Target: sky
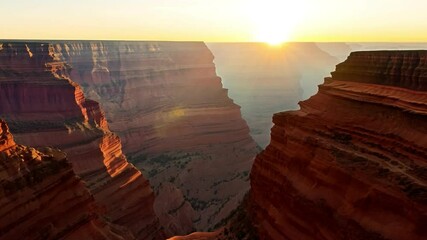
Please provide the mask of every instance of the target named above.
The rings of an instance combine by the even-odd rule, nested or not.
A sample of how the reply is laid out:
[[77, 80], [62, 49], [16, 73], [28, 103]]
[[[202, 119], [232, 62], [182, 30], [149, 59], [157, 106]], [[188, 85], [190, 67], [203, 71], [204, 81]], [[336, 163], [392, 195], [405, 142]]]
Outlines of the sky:
[[226, 42], [244, 42], [259, 41], [275, 43], [290, 41], [363, 42], [427, 42], [427, 17], [425, 13], [427, 9], [427, 1], [422, 0], [280, 0], [160, 0], [0, 0], [0, 39], [83, 39], [128, 40], [160, 40]]

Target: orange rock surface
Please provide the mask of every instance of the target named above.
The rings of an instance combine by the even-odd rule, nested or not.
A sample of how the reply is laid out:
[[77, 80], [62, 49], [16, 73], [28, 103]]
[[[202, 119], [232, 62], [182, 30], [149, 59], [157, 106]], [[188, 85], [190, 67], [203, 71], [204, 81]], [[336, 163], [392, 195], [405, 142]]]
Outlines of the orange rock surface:
[[318, 93], [309, 99], [300, 103], [301, 110], [274, 114], [271, 141], [267, 148], [257, 156], [251, 174], [250, 211], [261, 239], [415, 239], [426, 239], [427, 235], [427, 96], [426, 90], [427, 62], [427, 51], [379, 51], [377, 52], [353, 52], [346, 61], [338, 65], [331, 78], [326, 78], [324, 84], [320, 85]]
[[66, 158], [66, 154], [57, 149], [47, 148], [37, 149], [16, 144], [5, 122], [0, 119], [0, 239], [12, 239], [114, 239], [118, 240], [127, 239], [135, 239], [126, 228], [107, 222], [100, 214], [101, 210], [84, 184], [74, 173], [71, 165]]
[[61, 61], [52, 44], [35, 42], [33, 43], [1, 43], [0, 54], [0, 115], [6, 119], [19, 142], [34, 146], [53, 146], [62, 148], [68, 155], [68, 159], [72, 162], [74, 171], [84, 179], [95, 198], [106, 210], [106, 214], [112, 222], [129, 228], [137, 239], [163, 239], [163, 234], [153, 209], [154, 195], [148, 182], [134, 166], [128, 163], [121, 150], [120, 138], [110, 131], [103, 112], [97, 102], [85, 98], [80, 86], [72, 81], [69, 74], [70, 68], [65, 62]]

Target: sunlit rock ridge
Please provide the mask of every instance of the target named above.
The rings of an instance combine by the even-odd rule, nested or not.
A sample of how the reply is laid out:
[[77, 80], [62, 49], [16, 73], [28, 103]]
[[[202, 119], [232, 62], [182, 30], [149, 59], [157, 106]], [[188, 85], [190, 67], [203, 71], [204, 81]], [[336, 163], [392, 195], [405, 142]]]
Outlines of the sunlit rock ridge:
[[135, 167], [127, 161], [121, 150], [122, 146], [119, 137], [110, 131], [103, 112], [97, 102], [86, 99], [79, 85], [72, 81], [69, 74], [70, 66], [59, 58], [52, 44], [40, 42], [17, 42], [13, 43], [0, 43], [0, 115], [7, 120], [10, 128], [19, 142], [31, 146], [52, 146], [59, 147], [66, 152], [75, 172], [82, 177], [97, 202], [104, 208], [105, 214], [112, 222], [128, 228], [137, 239], [163, 239], [163, 234], [153, 209], [154, 195], [149, 183]]
[[60, 150], [47, 147], [43, 147], [38, 149], [16, 144], [5, 121], [0, 119], [0, 222], [0, 238], [5, 240], [24, 239], [109, 239], [113, 240], [134, 239], [133, 235], [125, 227], [112, 224], [102, 216], [102, 207], [95, 200], [82, 181], [74, 173], [71, 164], [67, 161], [66, 154]]

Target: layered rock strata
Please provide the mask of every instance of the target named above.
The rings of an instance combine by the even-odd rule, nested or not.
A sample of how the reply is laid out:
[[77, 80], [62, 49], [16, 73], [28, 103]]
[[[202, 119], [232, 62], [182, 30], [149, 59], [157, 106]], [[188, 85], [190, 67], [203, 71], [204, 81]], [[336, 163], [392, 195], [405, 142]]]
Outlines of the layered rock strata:
[[0, 50], [0, 115], [7, 120], [16, 138], [22, 143], [33, 146], [52, 146], [59, 147], [68, 153], [68, 158], [73, 164], [74, 171], [84, 179], [96, 200], [106, 208], [106, 216], [110, 218], [112, 222], [129, 228], [137, 239], [163, 239], [158, 220], [153, 211], [154, 195], [150, 187], [149, 183], [133, 165], [128, 163], [121, 150], [120, 138], [110, 131], [103, 112], [97, 102], [85, 99], [84, 95], [79, 85], [72, 81], [69, 74], [70, 68], [66, 63], [60, 60], [53, 45], [46, 43], [32, 42], [34, 43], [2, 43]]
[[128, 239], [134, 239], [131, 233], [124, 227], [112, 224], [105, 220], [102, 216], [102, 210], [95, 202], [91, 194], [80, 179], [73, 171], [71, 164], [67, 161], [65, 153], [53, 148], [43, 148], [37, 149], [20, 145], [15, 143], [6, 123], [0, 119], [0, 239], [115, 239], [119, 240]]
[[427, 51], [377, 51], [377, 52], [353, 52], [346, 61], [338, 65], [331, 78], [326, 78], [324, 84], [320, 85], [318, 93], [309, 99], [300, 103], [301, 110], [274, 114], [271, 141], [266, 150], [257, 156], [251, 174], [251, 192], [250, 197], [251, 213], [261, 239], [425, 239], [427, 234], [427, 97], [425, 77], [427, 73], [426, 63]]
[[89, 41], [51, 42], [55, 54], [72, 67], [70, 74], [72, 79], [79, 83], [87, 95], [101, 103], [106, 112], [111, 129], [121, 137], [125, 153], [138, 168], [143, 169], [154, 187], [160, 199], [154, 206], [169, 236], [188, 233], [196, 229], [205, 230], [219, 222], [229, 214], [238, 204], [249, 187], [248, 176], [253, 158], [256, 153], [256, 146], [249, 134], [249, 129], [240, 114], [240, 108], [227, 95], [227, 90], [222, 88], [221, 79], [216, 75], [213, 56], [205, 44], [198, 42], [139, 42]]

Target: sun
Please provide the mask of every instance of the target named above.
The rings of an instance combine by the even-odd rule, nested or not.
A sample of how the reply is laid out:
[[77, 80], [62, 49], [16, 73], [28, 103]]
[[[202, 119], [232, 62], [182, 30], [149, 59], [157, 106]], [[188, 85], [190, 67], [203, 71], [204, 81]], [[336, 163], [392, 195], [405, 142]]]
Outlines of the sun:
[[263, 25], [267, 27], [262, 28], [257, 31], [256, 36], [256, 41], [268, 43], [269, 45], [276, 46], [280, 45], [288, 41], [289, 41], [289, 31], [284, 31], [286, 30], [282, 29], [279, 31], [275, 28], [271, 27], [268, 25]]
[[295, 29], [302, 18], [304, 11], [304, 1], [300, 0], [262, 0], [264, 1], [251, 0], [248, 4], [249, 13], [252, 21], [253, 28], [254, 40], [260, 42], [265, 42], [271, 45], [280, 45], [288, 41], [292, 40], [292, 35]]

